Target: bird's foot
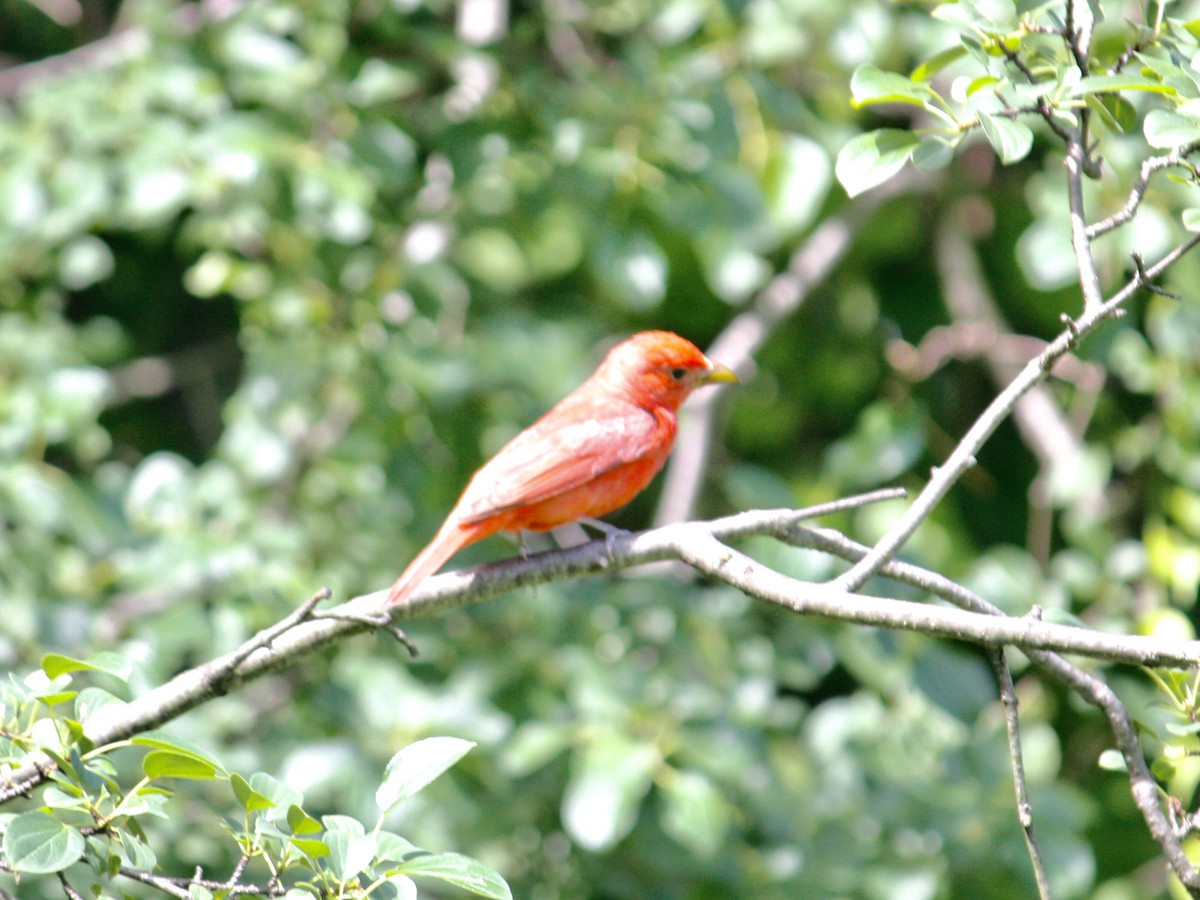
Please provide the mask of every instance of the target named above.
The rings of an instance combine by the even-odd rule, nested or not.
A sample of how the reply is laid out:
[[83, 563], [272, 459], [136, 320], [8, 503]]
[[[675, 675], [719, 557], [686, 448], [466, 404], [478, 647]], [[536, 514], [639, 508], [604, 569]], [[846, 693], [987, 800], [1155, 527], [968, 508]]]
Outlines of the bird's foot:
[[630, 533], [625, 529], [619, 528], [601, 520], [590, 517], [584, 517], [579, 520], [580, 524], [594, 529], [604, 534], [605, 538], [605, 549], [608, 565], [613, 565], [616, 561], [615, 545], [617, 539]]

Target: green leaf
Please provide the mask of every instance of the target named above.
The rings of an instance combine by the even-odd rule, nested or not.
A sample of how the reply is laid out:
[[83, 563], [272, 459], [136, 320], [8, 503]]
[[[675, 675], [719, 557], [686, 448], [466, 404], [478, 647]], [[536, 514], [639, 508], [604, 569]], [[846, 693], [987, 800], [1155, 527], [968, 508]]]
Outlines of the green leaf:
[[523, 777], [542, 768], [570, 746], [573, 732], [568, 725], [534, 720], [521, 725], [506, 743], [499, 760], [500, 769], [511, 778]]
[[94, 687], [89, 687], [80, 691], [75, 701], [75, 708], [76, 714], [81, 723], [87, 723], [110, 708], [126, 706], [126, 701], [100, 688]]
[[928, 85], [899, 74], [884, 71], [871, 64], [863, 64], [856, 69], [852, 76], [851, 83], [852, 103], [856, 108], [878, 103], [891, 102], [904, 103], [923, 107], [934, 92]]
[[966, 89], [966, 95], [969, 99], [976, 93], [984, 88], [1001, 83], [1000, 79], [990, 75], [985, 75], [976, 78], [970, 81]]
[[1069, 92], [1072, 97], [1124, 91], [1138, 91], [1158, 93], [1173, 96], [1177, 94], [1176, 89], [1160, 80], [1144, 76], [1121, 73], [1114, 75], [1094, 75], [1081, 78]]
[[200, 747], [186, 740], [169, 735], [163, 732], [148, 732], [130, 739], [130, 743], [134, 745], [163, 750], [176, 754], [189, 756], [206, 763], [216, 769], [224, 771], [223, 766], [213, 759]]
[[430, 737], [418, 741], [397, 752], [389, 762], [385, 770], [383, 781], [376, 793], [376, 802], [384, 816], [396, 806], [416, 793], [451, 767], [475, 746], [475, 742], [453, 737]]
[[322, 817], [327, 829], [323, 842], [329, 852], [329, 865], [335, 876], [343, 883], [353, 878], [366, 869], [373, 862], [377, 849], [377, 843], [374, 837], [365, 833], [365, 829], [359, 821], [346, 816], [331, 816]]
[[562, 798], [562, 818], [565, 829], [580, 846], [593, 851], [602, 851], [610, 848], [627, 835], [635, 823], [640, 805], [651, 785], [651, 771], [659, 759], [653, 745], [633, 740], [620, 733], [603, 733], [573, 759], [571, 776]]
[[231, 785], [236, 798], [247, 812], [252, 812], [273, 807], [274, 801], [253, 789], [250, 785], [240, 774], [232, 773], [230, 777]]
[[1137, 110], [1130, 101], [1118, 94], [1097, 94], [1087, 96], [1086, 101], [1089, 107], [1098, 115], [1109, 129], [1118, 134], [1127, 134], [1133, 129], [1137, 122]]
[[1190, 232], [1200, 232], [1200, 208], [1189, 208], [1182, 211], [1182, 222], [1186, 230]]
[[1168, 110], [1156, 109], [1147, 114], [1143, 128], [1147, 142], [1152, 146], [1159, 149], [1170, 149], [1200, 141], [1200, 120]]
[[414, 845], [409, 841], [391, 832], [380, 832], [377, 837], [377, 843], [378, 847], [376, 855], [377, 861], [390, 862], [402, 862], [415, 853], [425, 853], [429, 852]]
[[312, 834], [322, 831], [321, 823], [310, 816], [298, 805], [293, 804], [288, 807], [287, 814], [287, 822], [289, 827], [294, 835]]
[[711, 859], [724, 845], [731, 818], [731, 810], [728, 801], [703, 773], [685, 770], [677, 772], [675, 777], [667, 780], [662, 791], [664, 806], [662, 821], [664, 830], [698, 857]]
[[416, 885], [408, 876], [401, 874], [395, 874], [388, 877], [386, 883], [395, 890], [395, 894], [396, 900], [419, 900], [419, 895]]
[[398, 875], [434, 877], [477, 895], [498, 900], [511, 900], [512, 892], [502, 877], [490, 868], [475, 860], [457, 853], [447, 853], [435, 854], [423, 853], [403, 862], [395, 871]]
[[212, 780], [222, 773], [216, 763], [188, 753], [156, 749], [147, 753], [142, 763], [145, 774], [150, 778], [178, 778], [204, 780]]
[[920, 144], [912, 154], [912, 162], [915, 167], [924, 171], [930, 171], [945, 167], [953, 159], [953, 145], [947, 140], [939, 136], [927, 136], [922, 139]]
[[1101, 752], [1098, 762], [1099, 767], [1105, 770], [1110, 771], [1125, 772], [1127, 769], [1123, 755], [1117, 749], [1111, 748]]
[[[1174, 777], [1178, 767], [1171, 761], [1161, 758], [1154, 760], [1151, 766], [1151, 771], [1153, 775], [1161, 781], [1168, 781]], [[1108, 752], [1117, 752], [1115, 751], [1105, 751]]]
[[284, 818], [289, 812], [293, 805], [298, 807], [305, 801], [302, 793], [278, 780], [264, 772], [255, 772], [248, 778], [248, 783], [253, 790], [272, 801], [274, 808], [267, 814], [274, 819]]
[[46, 812], [30, 811], [16, 816], [9, 821], [1, 845], [8, 864], [16, 873], [43, 874], [61, 871], [80, 859], [85, 849], [85, 839], [78, 830], [68, 827]]
[[1032, 146], [1033, 132], [1029, 127], [1020, 121], [1000, 116], [996, 116], [981, 112], [979, 119], [983, 132], [997, 153], [1002, 163], [1009, 164], [1020, 160], [1027, 156]]
[[968, 51], [963, 45], [958, 44], [937, 53], [917, 66], [909, 76], [914, 81], [925, 81], [942, 69], [966, 55]]
[[879, 129], [858, 136], [844, 145], [838, 156], [835, 170], [839, 181], [850, 196], [854, 197], [890, 179], [904, 166], [920, 143], [920, 139], [909, 132], [896, 129]]
[[153, 849], [146, 843], [128, 831], [124, 830], [119, 833], [119, 840], [113, 842], [120, 858], [127, 866], [142, 871], [152, 871], [157, 865], [157, 858]]

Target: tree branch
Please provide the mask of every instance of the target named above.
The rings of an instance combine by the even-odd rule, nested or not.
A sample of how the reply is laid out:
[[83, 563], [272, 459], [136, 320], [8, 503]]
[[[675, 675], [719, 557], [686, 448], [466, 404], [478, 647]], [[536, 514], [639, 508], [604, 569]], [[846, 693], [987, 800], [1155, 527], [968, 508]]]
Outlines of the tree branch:
[[1017, 694], [1003, 648], [993, 648], [988, 655], [996, 677], [1004, 713], [1018, 817], [1031, 861], [1040, 900], [1049, 900], [1050, 895], [1049, 884], [1037, 837], [1033, 819], [1032, 806], [1029, 799], [1021, 745]]
[[1104, 320], [1121, 314], [1121, 306], [1132, 297], [1147, 279], [1154, 279], [1200, 242], [1200, 235], [1196, 235], [1135, 276], [1106, 302], [1086, 304], [1084, 314], [1077, 320], [1066, 319], [1067, 326], [1043, 352], [1026, 364], [1001, 393], [986, 407], [941, 466], [935, 469], [927, 485], [891, 529], [866, 556], [833, 582], [833, 586], [845, 590], [857, 590], [888, 560], [892, 558], [966, 470], [975, 464], [975, 455], [994, 431], [1012, 411], [1020, 398], [1045, 378], [1058, 360], [1072, 349]]
[[[1028, 652], [1043, 648], [1137, 665], [1179, 667], [1200, 664], [1200, 642], [1181, 642], [1141, 636], [1116, 635], [1045, 622], [1033, 617], [1008, 617], [889, 598], [860, 596], [834, 587], [803, 582], [774, 571], [721, 543], [754, 535], [789, 534], [798, 522], [846, 505], [841, 502], [805, 510], [753, 511], [709, 522], [682, 523], [635, 534], [629, 533], [575, 547], [439, 575], [422, 583], [408, 604], [393, 611], [393, 619], [407, 619], [482, 601], [518, 587], [547, 583], [653, 561], [678, 558], [754, 597], [805, 615], [816, 615], [844, 622], [924, 632], [993, 647], [1010, 644]], [[354, 598], [318, 616], [297, 619], [291, 628], [281, 632], [275, 625], [232, 652], [183, 673], [123, 706], [106, 707], [85, 725], [87, 738], [99, 748], [158, 726], [239, 685], [296, 662], [302, 656], [375, 627], [387, 592], [382, 590]], [[47, 756], [36, 754], [7, 775], [0, 788], [0, 803], [22, 795], [44, 781], [54, 764]]]
[[[1160, 805], [1158, 786], [1147, 764], [1138, 739], [1136, 727], [1129, 713], [1114, 692], [1098, 677], [1084, 671], [1057, 654], [1046, 650], [1025, 650], [1026, 654], [1032, 662], [1066, 685], [1087, 702], [1097, 707], [1106, 717], [1129, 774], [1133, 798], [1151, 834], [1176, 874], [1194, 895], [1200, 891], [1200, 872], [1194, 868], [1180, 845], [1177, 834]], [[926, 591], [959, 607], [1000, 616], [1003, 612], [974, 593], [939, 574], [908, 563], [892, 560], [883, 565], [879, 574]], [[788, 529], [789, 541], [800, 546], [823, 551], [848, 560], [858, 560], [868, 556], [869, 548], [829, 529], [793, 525]]]

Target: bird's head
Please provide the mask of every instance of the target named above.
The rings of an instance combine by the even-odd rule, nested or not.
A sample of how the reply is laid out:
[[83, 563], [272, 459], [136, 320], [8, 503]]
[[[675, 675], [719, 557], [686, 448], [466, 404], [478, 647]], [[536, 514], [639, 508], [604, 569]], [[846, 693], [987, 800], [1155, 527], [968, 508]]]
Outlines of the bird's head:
[[709, 359], [691, 342], [673, 333], [664, 331], [650, 331], [636, 334], [615, 347], [609, 352], [597, 374], [606, 381], [620, 387], [638, 399], [676, 410], [693, 390], [708, 384], [739, 381], [738, 376], [726, 367]]

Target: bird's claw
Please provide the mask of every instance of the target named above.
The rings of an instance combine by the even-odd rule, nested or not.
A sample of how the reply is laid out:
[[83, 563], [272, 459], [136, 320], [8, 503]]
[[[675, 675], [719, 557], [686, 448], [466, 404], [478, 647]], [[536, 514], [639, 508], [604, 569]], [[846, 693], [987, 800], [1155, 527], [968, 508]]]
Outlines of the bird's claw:
[[628, 531], [598, 519], [586, 517], [579, 520], [581, 524], [592, 528], [600, 532], [604, 535], [607, 565], [612, 566], [616, 561], [616, 543], [617, 539], [630, 533]]

